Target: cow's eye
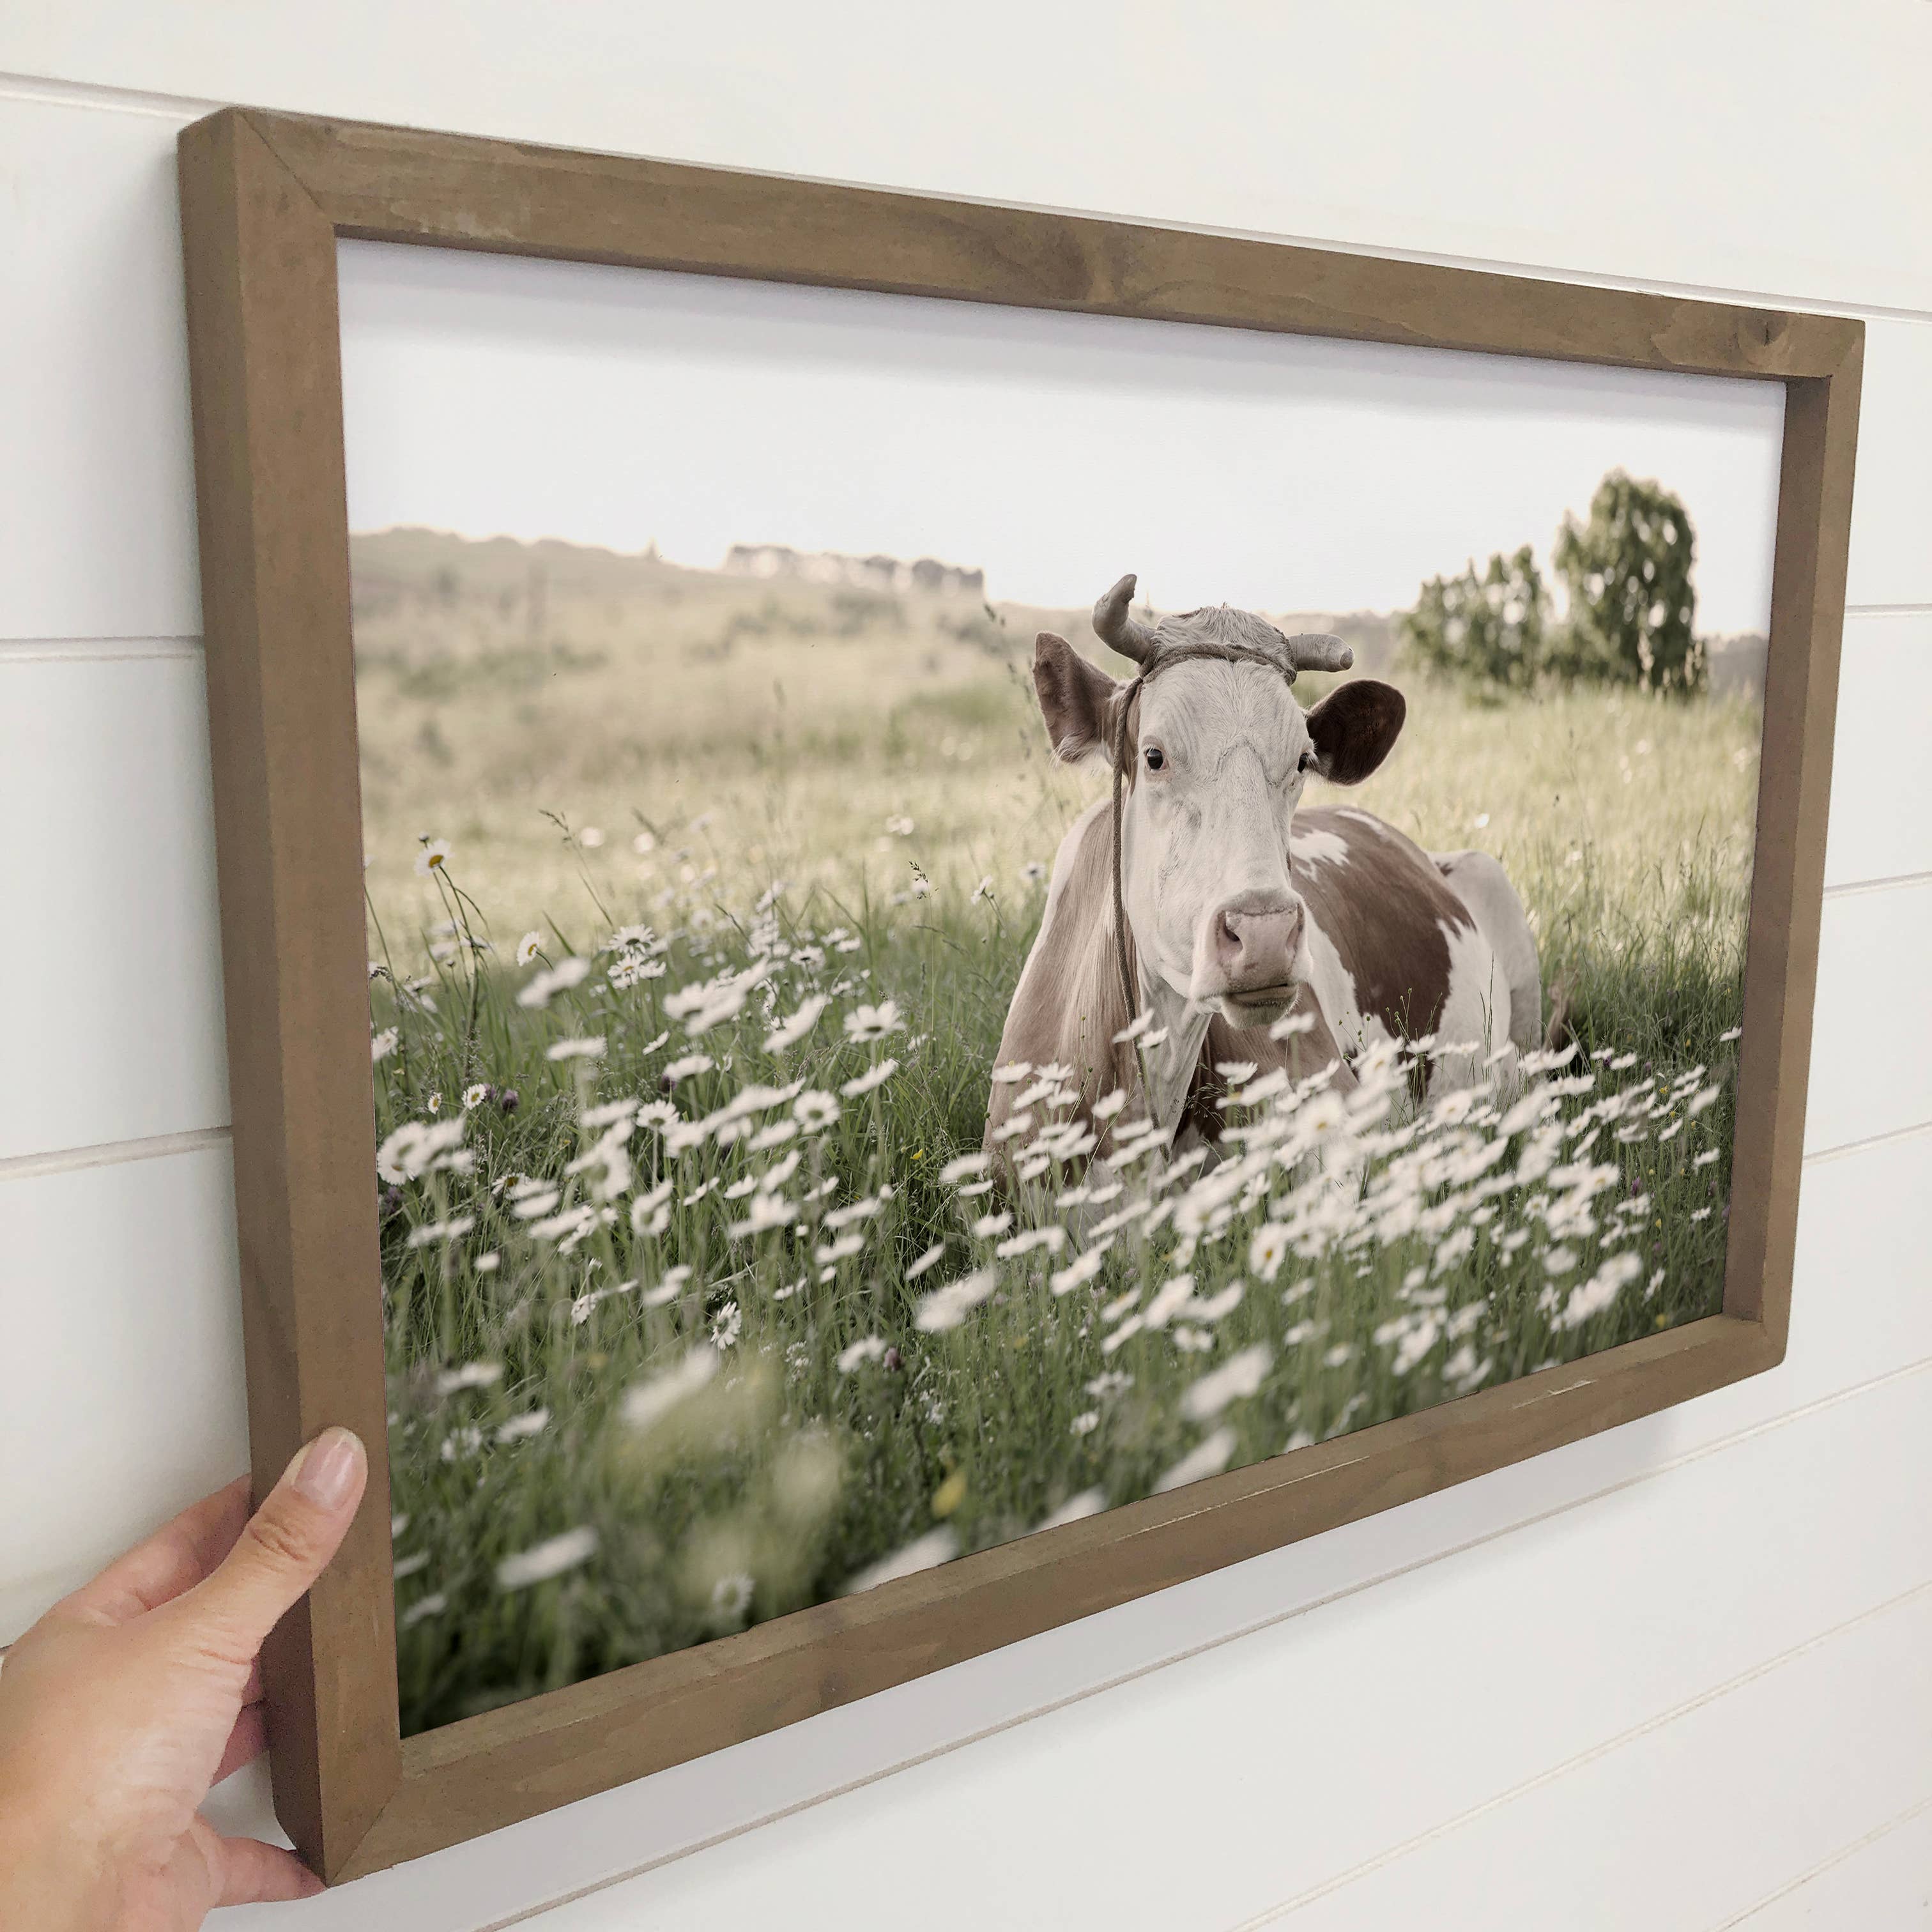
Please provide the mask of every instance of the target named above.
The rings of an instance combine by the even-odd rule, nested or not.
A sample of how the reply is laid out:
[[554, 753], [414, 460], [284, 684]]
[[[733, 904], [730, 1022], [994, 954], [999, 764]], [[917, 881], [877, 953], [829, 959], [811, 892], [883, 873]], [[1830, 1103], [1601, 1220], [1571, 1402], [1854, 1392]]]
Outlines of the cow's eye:
[[1159, 771], [1164, 768], [1166, 760], [1164, 752], [1157, 746], [1148, 746], [1144, 754], [1146, 767], [1150, 771]]

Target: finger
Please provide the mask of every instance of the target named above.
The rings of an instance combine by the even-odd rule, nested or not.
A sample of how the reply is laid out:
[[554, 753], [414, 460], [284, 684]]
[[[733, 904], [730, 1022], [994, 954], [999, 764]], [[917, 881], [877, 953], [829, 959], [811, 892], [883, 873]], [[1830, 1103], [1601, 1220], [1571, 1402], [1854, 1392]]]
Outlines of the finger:
[[244, 1836], [219, 1838], [216, 1844], [215, 1904], [224, 1906], [292, 1900], [314, 1895], [325, 1889], [322, 1883], [292, 1852]]
[[244, 1705], [236, 1721], [209, 1783], [218, 1784], [260, 1755], [267, 1745], [266, 1708], [259, 1702]]
[[63, 1600], [62, 1610], [112, 1624], [124, 1622], [173, 1599], [207, 1576], [229, 1552], [247, 1521], [249, 1504], [248, 1480], [243, 1476], [188, 1507]]
[[212, 1638], [238, 1663], [252, 1659], [270, 1630], [308, 1589], [337, 1552], [362, 1499], [368, 1474], [366, 1454], [358, 1438], [345, 1429], [326, 1430], [296, 1456], [242, 1531], [233, 1548], [214, 1573], [170, 1606], [169, 1615], [193, 1618], [202, 1624], [202, 1641]]

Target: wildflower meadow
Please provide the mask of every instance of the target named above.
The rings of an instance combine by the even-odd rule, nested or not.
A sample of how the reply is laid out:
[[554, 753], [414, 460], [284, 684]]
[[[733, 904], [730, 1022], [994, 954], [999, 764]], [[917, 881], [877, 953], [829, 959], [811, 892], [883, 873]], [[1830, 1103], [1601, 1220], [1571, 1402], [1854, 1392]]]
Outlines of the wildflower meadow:
[[[848, 710], [775, 744], [763, 715], [710, 720], [707, 741], [618, 756], [574, 693], [584, 740], [557, 770], [466, 748], [464, 705], [498, 706], [492, 668], [412, 691], [392, 664], [362, 674], [373, 1040], [402, 1715], [412, 1732], [1713, 1312], [1720, 1303], [1757, 725], [1749, 704], [1559, 692], [1480, 705], [1410, 680], [1411, 727], [1386, 771], [1352, 796], [1434, 845], [1497, 849], [1530, 907], [1560, 1025], [1520, 1086], [1426, 1094], [1415, 1049], [1371, 1048], [1349, 1096], [1231, 1064], [1220, 1150], [1171, 1159], [1124, 1093], [1102, 1102], [1114, 1152], [1100, 1169], [1061, 1067], [994, 1065], [1002, 1018], [1042, 907], [1054, 846], [1100, 777], [1053, 767], [994, 616], [991, 638], [828, 635], [819, 648], [874, 652], [880, 696], [866, 713], [862, 667], [837, 673]], [[980, 1153], [990, 1082], [1013, 1081], [1034, 1130], [1007, 1185]], [[934, 688], [906, 692], [903, 655], [931, 647]]]

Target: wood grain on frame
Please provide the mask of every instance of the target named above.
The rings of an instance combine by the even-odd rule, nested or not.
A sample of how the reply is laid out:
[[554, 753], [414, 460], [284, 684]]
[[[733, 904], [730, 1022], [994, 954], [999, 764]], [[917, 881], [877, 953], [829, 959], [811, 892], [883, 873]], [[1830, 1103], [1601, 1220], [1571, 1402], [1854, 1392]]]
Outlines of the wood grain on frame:
[[251, 1457], [256, 1496], [266, 1494], [302, 1442], [331, 1423], [355, 1428], [371, 1450], [368, 1495], [339, 1556], [264, 1652], [276, 1802], [284, 1826], [318, 1870], [340, 1870], [386, 1804], [399, 1776], [380, 1265], [372, 1161], [373, 1130], [334, 236], [326, 219], [244, 116], [224, 114], [184, 132], [181, 159], [201, 561]]
[[[254, 1476], [266, 1490], [298, 1444], [331, 1421], [356, 1428], [371, 1450], [371, 1492], [341, 1558], [278, 1634], [266, 1660], [278, 1808], [298, 1846], [331, 1880], [358, 1876], [682, 1761], [1757, 1373], [1781, 1359], [1787, 1328], [1830, 772], [1863, 324], [1843, 319], [1515, 278], [1248, 239], [466, 138], [226, 110], [186, 130], [180, 146], [220, 876]], [[400, 1741], [386, 1497], [379, 1268], [336, 283], [339, 236], [1720, 376], [1779, 379], [1786, 407], [1724, 1315]]]

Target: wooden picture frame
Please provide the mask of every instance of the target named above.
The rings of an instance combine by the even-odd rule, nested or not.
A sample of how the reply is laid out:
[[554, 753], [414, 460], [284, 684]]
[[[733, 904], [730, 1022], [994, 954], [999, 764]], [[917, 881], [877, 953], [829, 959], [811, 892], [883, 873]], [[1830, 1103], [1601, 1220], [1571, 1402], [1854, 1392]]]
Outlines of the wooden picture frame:
[[[187, 129], [179, 141], [208, 686], [252, 1459], [265, 1491], [300, 1442], [344, 1423], [369, 1444], [370, 1495], [340, 1556], [272, 1640], [264, 1660], [278, 1813], [303, 1856], [334, 1881], [452, 1844], [1064, 1622], [1337, 1526], [1769, 1369], [1786, 1345], [1862, 350], [1863, 323], [942, 199], [231, 109]], [[404, 1740], [398, 1735], [336, 263], [339, 237], [590, 261], [891, 292], [1782, 382], [1786, 395], [1732, 1192], [1723, 1313]]]

